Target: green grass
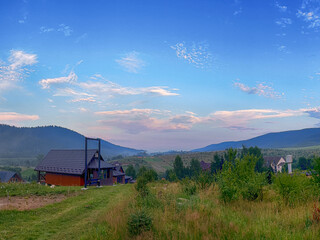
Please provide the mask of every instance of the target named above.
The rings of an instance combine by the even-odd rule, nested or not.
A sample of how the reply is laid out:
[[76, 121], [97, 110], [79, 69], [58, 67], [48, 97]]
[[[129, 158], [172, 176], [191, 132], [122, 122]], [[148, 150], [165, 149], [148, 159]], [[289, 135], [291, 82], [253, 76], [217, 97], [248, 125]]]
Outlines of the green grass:
[[[108, 215], [109, 211], [124, 200], [128, 200], [133, 192], [132, 185], [121, 185], [116, 187], [110, 186], [99, 188], [90, 188], [89, 190], [83, 191], [78, 195], [67, 199], [61, 202], [49, 205], [45, 207], [33, 210], [24, 211], [6, 210], [0, 211], [0, 239], [81, 239], [97, 239], [97, 235], [106, 234], [107, 227], [104, 218]], [[113, 216], [116, 220], [117, 213]]]
[[[198, 191], [193, 195], [188, 195], [183, 190], [183, 186], [179, 183], [170, 183], [163, 181], [155, 183], [148, 184], [151, 194], [143, 198], [139, 197], [133, 185], [119, 185], [115, 187], [91, 188], [67, 199], [59, 203], [51, 204], [39, 209], [24, 211], [14, 211], [10, 210], [0, 211], [0, 239], [138, 239], [254, 239], [320, 239], [320, 222], [315, 221], [312, 217], [314, 204], [319, 205], [319, 200], [308, 198], [302, 202], [298, 202], [293, 206], [285, 205], [280, 195], [270, 186], [264, 187], [263, 200], [249, 201], [240, 199], [226, 204], [220, 201], [218, 186], [214, 185], [207, 189]], [[153, 224], [152, 229], [137, 236], [130, 235], [127, 228], [129, 216], [142, 208], [153, 218]]]
[[53, 188], [35, 183], [0, 183], [0, 197], [19, 196], [25, 196], [38, 195], [36, 196], [55, 194], [65, 194], [80, 191], [82, 187], [69, 187], [57, 186]]

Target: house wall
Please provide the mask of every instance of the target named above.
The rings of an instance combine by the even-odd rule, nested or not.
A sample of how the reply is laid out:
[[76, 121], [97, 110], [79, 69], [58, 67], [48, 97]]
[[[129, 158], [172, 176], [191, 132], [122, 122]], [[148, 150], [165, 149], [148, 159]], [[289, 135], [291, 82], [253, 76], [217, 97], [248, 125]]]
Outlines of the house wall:
[[46, 183], [51, 185], [70, 186], [83, 186], [84, 184], [84, 177], [79, 175], [70, 175], [64, 174], [50, 173], [46, 173], [45, 175]]
[[[118, 183], [125, 184], [125, 176], [119, 176], [119, 177], [114, 176], [113, 178], [113, 182], [114, 184]], [[120, 181], [118, 181], [118, 177], [119, 178]]]
[[[110, 169], [101, 169], [101, 174], [100, 185], [112, 185], [113, 183], [113, 171]], [[90, 169], [88, 173], [89, 173], [89, 179], [92, 176], [93, 179], [97, 179], [98, 177], [98, 171], [94, 169]], [[95, 183], [94, 185], [96, 185]]]

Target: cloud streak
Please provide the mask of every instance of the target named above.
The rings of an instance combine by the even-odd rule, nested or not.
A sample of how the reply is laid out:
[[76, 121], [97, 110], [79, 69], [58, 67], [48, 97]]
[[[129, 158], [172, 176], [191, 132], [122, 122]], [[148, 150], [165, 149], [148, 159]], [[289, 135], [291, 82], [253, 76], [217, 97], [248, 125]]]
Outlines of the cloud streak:
[[260, 83], [258, 84], [254, 87], [250, 87], [244, 84], [239, 82], [235, 82], [234, 85], [234, 86], [243, 92], [250, 94], [262, 96], [268, 98], [278, 99], [282, 97], [284, 95], [283, 93], [281, 94], [275, 91], [274, 90], [271, 86], [269, 86], [264, 83]]
[[68, 102], [96, 102], [100, 99], [113, 98], [111, 97], [120, 96], [146, 95], [155, 96], [178, 96], [177, 89], [171, 89], [166, 86], [136, 87], [125, 87], [105, 79], [100, 75], [94, 75], [89, 81], [81, 82], [78, 81], [78, 77], [72, 70], [68, 76], [63, 77], [43, 79], [39, 81], [39, 83], [43, 89], [50, 89], [54, 92], [53, 96], [66, 96], [72, 97], [74, 98]]
[[5, 122], [14, 122], [27, 121], [31, 120], [32, 121], [40, 119], [38, 115], [30, 115], [22, 114], [14, 112], [0, 112], [0, 121]]
[[320, 118], [319, 109], [278, 110], [270, 109], [249, 109], [229, 111], [217, 111], [205, 116], [198, 116], [191, 112], [186, 112], [183, 114], [178, 114], [174, 115], [170, 111], [166, 111], [157, 109], [138, 109], [134, 108], [129, 110], [116, 110], [95, 112], [96, 115], [102, 118], [98, 122], [103, 126], [114, 127], [131, 134], [135, 134], [148, 131], [161, 131], [159, 132], [172, 131], [189, 130], [196, 126], [205, 124], [207, 126], [225, 128], [232, 130], [248, 130], [252, 131], [257, 129], [247, 126], [251, 122], [269, 119], [278, 119], [291, 117], [306, 116]]
[[68, 76], [64, 77], [52, 78], [46, 79], [42, 79], [39, 83], [42, 87], [44, 89], [49, 89], [52, 85], [68, 83], [71, 84], [76, 82], [78, 78], [76, 74], [72, 71], [71, 71]]
[[138, 57], [139, 55], [140, 54], [134, 51], [126, 54], [125, 55], [125, 56], [120, 59], [114, 60], [126, 71], [132, 73], [137, 73], [145, 66], [145, 62]]

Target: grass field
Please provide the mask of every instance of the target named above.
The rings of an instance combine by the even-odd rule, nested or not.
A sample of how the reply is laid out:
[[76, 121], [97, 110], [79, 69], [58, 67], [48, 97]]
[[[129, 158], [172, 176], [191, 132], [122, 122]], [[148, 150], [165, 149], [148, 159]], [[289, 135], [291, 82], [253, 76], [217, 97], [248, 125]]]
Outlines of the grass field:
[[[0, 211], [0, 239], [81, 239], [98, 239], [102, 232], [106, 231], [105, 220], [112, 210], [120, 206], [123, 201], [128, 202], [133, 192], [132, 185], [121, 185], [99, 188], [91, 188], [86, 191], [81, 191], [81, 194], [68, 198], [61, 202], [49, 205], [45, 207], [33, 210], [24, 211], [8, 210]], [[115, 211], [113, 216], [116, 221], [118, 215]]]
[[[320, 223], [314, 220], [312, 216], [314, 203], [314, 199], [291, 207], [284, 204], [279, 196], [269, 186], [265, 187], [263, 200], [251, 201], [239, 200], [225, 204], [220, 201], [218, 187], [213, 185], [209, 189], [199, 190], [193, 195], [187, 195], [183, 190], [183, 185], [176, 183], [158, 182], [148, 184], [151, 194], [144, 198], [139, 197], [133, 185], [122, 185], [99, 188], [92, 188], [86, 191], [80, 191], [78, 195], [70, 197], [61, 202], [49, 205], [39, 209], [23, 211], [10, 210], [0, 211], [0, 239], [132, 239], [320, 239]], [[152, 229], [137, 236], [130, 235], [127, 228], [129, 215], [143, 208], [153, 220]]]

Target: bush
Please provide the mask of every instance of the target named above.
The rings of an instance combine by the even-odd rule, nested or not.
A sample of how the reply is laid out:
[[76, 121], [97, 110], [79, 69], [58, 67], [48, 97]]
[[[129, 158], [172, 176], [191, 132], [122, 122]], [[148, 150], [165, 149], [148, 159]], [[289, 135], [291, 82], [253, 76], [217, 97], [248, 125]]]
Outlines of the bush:
[[315, 186], [310, 179], [309, 179], [304, 175], [291, 175], [284, 173], [280, 174], [278, 174], [275, 179], [274, 184], [275, 189], [279, 194], [283, 200], [286, 205], [294, 206], [297, 203], [302, 203], [309, 199], [314, 197], [316, 192], [315, 190]]
[[208, 189], [212, 183], [212, 178], [208, 172], [203, 172], [197, 177], [197, 181], [199, 185], [202, 190], [204, 189]]
[[146, 177], [140, 176], [137, 180], [136, 189], [141, 196], [142, 197], [144, 197], [148, 195], [149, 194], [149, 190], [147, 186], [148, 181]]
[[132, 235], [138, 235], [145, 231], [147, 231], [151, 230], [152, 226], [152, 219], [149, 214], [147, 214], [145, 210], [139, 210], [134, 213], [133, 213], [129, 216], [127, 225], [129, 233]]
[[184, 193], [188, 196], [195, 195], [197, 191], [197, 187], [195, 183], [188, 178], [184, 178], [181, 182], [182, 186], [182, 189]]
[[223, 165], [222, 170], [218, 176], [218, 182], [220, 193], [221, 199], [225, 202], [229, 202], [233, 200], [237, 200], [241, 195], [242, 198], [250, 201], [255, 200], [260, 197], [262, 198], [262, 188], [265, 183], [265, 174], [255, 172], [255, 168], [257, 159], [254, 155], [246, 155], [241, 159], [237, 159], [230, 161], [226, 161]]

